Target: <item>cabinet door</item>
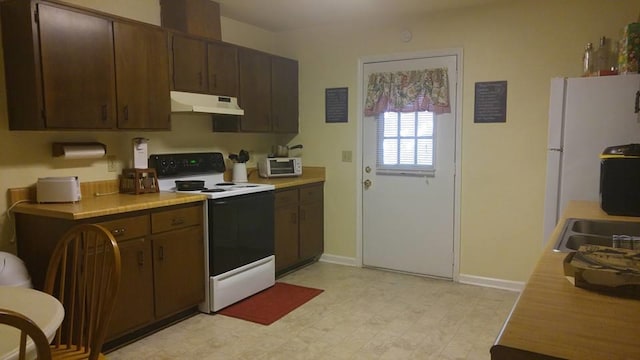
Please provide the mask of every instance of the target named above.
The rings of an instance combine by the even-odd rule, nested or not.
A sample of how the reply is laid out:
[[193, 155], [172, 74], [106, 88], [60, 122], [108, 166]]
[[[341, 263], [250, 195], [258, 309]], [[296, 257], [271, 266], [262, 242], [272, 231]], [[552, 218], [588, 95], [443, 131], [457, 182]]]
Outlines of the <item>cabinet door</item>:
[[173, 73], [173, 89], [179, 91], [195, 92], [206, 93], [208, 89], [207, 78], [206, 45], [202, 41], [177, 35], [172, 35], [172, 55], [173, 61], [172, 65]]
[[151, 250], [149, 241], [144, 238], [118, 242], [120, 251], [122, 267], [120, 285], [110, 322], [106, 339], [114, 338], [129, 331], [150, 323], [154, 318], [153, 280]]
[[220, 11], [218, 3], [207, 0], [160, 0], [162, 27], [173, 29], [182, 32], [213, 39], [220, 40], [221, 36]]
[[298, 215], [298, 189], [279, 191], [275, 193], [275, 226], [274, 224], [275, 245], [276, 271], [282, 270], [298, 262], [299, 254]]
[[131, 23], [114, 22], [114, 34], [116, 69], [117, 88], [118, 128], [125, 129], [170, 129], [169, 67], [166, 33], [160, 29]]
[[304, 205], [300, 204], [300, 224], [299, 228], [300, 236], [300, 258], [303, 260], [309, 259], [321, 255], [323, 252], [324, 247], [323, 220], [323, 203], [319, 202]]
[[155, 293], [155, 310], [156, 318], [162, 318], [187, 309], [204, 301], [204, 289], [206, 278], [204, 264], [204, 254], [203, 231], [202, 226], [196, 226], [152, 236], [153, 237], [154, 275]]
[[45, 114], [46, 128], [75, 129], [109, 129], [115, 127], [115, 83], [112, 23], [108, 20], [41, 3], [38, 6], [38, 20]]
[[267, 132], [271, 131], [271, 55], [257, 51], [244, 48], [239, 48], [239, 72], [240, 90], [239, 103], [245, 112], [241, 119], [241, 131], [248, 132]]
[[298, 133], [298, 121], [299, 115], [298, 100], [298, 62], [290, 59], [274, 56], [272, 62], [271, 74], [272, 78], [271, 88], [272, 92], [272, 127], [274, 132], [279, 133]]
[[299, 222], [300, 249], [299, 254], [301, 260], [307, 260], [323, 254], [324, 244], [323, 197], [323, 185], [302, 186], [299, 190], [300, 201], [299, 212], [300, 221]]
[[208, 81], [209, 87], [209, 93], [216, 95], [222, 95], [234, 97], [238, 97], [238, 49], [234, 46], [218, 43], [210, 43], [207, 45], [208, 55], [208, 71], [209, 77]]

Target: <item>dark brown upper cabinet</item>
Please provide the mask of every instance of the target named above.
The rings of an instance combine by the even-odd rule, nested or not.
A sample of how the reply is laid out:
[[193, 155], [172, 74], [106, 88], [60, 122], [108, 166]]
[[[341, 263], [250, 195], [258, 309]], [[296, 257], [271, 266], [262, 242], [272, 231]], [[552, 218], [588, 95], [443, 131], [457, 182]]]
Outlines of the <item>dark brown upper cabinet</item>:
[[114, 73], [112, 24], [109, 20], [76, 12], [46, 4], [38, 4], [36, 18], [39, 30], [46, 128], [72, 129], [99, 128], [110, 129], [115, 127], [115, 80]]
[[118, 129], [170, 129], [170, 118], [169, 73], [167, 39], [166, 33], [159, 28], [130, 23], [114, 22], [114, 31], [117, 87], [118, 121]]
[[161, 12], [161, 22], [163, 27], [174, 30], [210, 39], [221, 40], [220, 8], [218, 3], [208, 0], [160, 0]]
[[206, 51], [206, 43], [200, 40], [180, 35], [174, 34], [171, 37], [173, 89], [179, 91], [204, 93], [208, 92], [208, 77]]
[[168, 129], [170, 108], [166, 36], [161, 28], [113, 17], [107, 14], [46, 1], [34, 0], [9, 0], [0, 2], [9, 120], [9, 130], [45, 130]]
[[239, 103], [240, 107], [244, 109], [245, 114], [241, 117], [240, 130], [244, 132], [271, 132], [271, 55], [255, 50], [244, 48], [239, 48], [239, 72], [240, 90]]
[[229, 44], [214, 42], [207, 43], [208, 65], [208, 77], [209, 93], [215, 95], [220, 95], [238, 97], [238, 51], [237, 47]]
[[68, 129], [110, 129], [116, 127], [116, 104], [112, 25], [111, 21], [56, 5], [24, 1], [6, 1], [1, 3], [3, 40], [9, 119], [9, 129], [15, 130]]
[[294, 60], [276, 56], [272, 56], [271, 63], [271, 90], [272, 128], [273, 132], [280, 133], [298, 133], [299, 113], [298, 100], [298, 62]]

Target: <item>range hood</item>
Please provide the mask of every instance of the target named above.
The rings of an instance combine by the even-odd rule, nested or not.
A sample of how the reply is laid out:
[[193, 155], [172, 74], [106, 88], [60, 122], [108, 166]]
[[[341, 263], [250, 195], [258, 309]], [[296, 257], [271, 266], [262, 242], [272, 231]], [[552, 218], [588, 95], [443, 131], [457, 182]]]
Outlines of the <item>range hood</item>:
[[233, 97], [212, 95], [174, 91], [170, 91], [171, 103], [171, 112], [190, 112], [235, 115], [244, 115], [244, 110], [239, 107], [237, 103], [237, 98]]

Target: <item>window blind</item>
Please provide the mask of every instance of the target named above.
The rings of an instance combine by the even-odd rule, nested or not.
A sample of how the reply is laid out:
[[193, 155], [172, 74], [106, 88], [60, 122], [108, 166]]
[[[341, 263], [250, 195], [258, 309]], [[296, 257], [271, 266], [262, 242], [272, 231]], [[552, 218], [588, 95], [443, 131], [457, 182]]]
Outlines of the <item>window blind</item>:
[[434, 113], [426, 112], [410, 112], [406, 113], [392, 112], [385, 112], [378, 117], [377, 136], [377, 174], [384, 174], [431, 175], [435, 175], [435, 143], [435, 128]]

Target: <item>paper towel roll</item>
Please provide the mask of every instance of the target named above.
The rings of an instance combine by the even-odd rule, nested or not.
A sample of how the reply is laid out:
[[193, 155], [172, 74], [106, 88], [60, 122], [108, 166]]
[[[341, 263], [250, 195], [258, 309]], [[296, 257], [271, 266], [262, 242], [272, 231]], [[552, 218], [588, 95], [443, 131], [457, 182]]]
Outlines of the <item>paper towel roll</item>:
[[54, 145], [54, 156], [61, 157], [65, 159], [91, 159], [104, 157], [106, 153], [106, 146], [99, 143], [59, 143]]

